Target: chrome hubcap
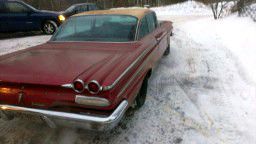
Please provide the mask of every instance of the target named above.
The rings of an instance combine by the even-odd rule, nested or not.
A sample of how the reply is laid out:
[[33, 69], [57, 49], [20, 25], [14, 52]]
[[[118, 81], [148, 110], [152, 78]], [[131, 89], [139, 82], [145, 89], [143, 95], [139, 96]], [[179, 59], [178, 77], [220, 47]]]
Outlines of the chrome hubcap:
[[48, 23], [44, 25], [44, 31], [49, 34], [53, 33], [54, 31], [54, 26], [52, 24]]

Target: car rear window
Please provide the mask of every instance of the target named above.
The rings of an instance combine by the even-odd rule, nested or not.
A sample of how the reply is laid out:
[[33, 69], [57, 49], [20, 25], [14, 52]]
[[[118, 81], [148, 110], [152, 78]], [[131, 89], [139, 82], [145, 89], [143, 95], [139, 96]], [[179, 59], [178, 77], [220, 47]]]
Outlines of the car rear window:
[[123, 42], [134, 41], [137, 25], [137, 18], [132, 16], [120, 15], [90, 15], [86, 16], [79, 16], [70, 18], [68, 21], [64, 23], [52, 38], [51, 40], [54, 41], [93, 41], [114, 42]]

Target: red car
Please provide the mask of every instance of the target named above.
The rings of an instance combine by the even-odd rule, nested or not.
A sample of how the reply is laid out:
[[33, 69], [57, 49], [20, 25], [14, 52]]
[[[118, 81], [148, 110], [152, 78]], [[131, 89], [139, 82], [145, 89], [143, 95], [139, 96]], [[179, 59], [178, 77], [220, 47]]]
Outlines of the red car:
[[148, 81], [153, 69], [159, 60], [164, 55], [168, 55], [170, 51], [170, 36], [172, 32], [172, 23], [166, 21], [158, 22], [155, 13], [148, 9], [114, 9], [110, 10], [86, 12], [73, 16], [62, 25], [49, 42], [41, 45], [12, 53], [0, 57], [0, 102], [1, 114], [6, 118], [10, 119], [17, 113], [23, 113], [27, 115], [33, 115], [41, 117], [49, 126], [54, 127], [58, 125], [65, 125], [100, 131], [113, 128], [120, 120], [128, 108], [134, 105], [138, 108], [144, 104], [146, 98]]

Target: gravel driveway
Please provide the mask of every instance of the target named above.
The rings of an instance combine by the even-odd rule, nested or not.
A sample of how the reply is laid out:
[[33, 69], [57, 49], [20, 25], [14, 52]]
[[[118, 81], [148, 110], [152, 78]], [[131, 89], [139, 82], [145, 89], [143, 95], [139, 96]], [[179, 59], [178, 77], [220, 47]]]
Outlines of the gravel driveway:
[[[195, 42], [189, 38], [186, 34], [177, 24], [174, 31], [174, 35], [171, 39], [171, 53], [168, 57], [163, 57], [154, 71], [149, 83], [147, 100], [144, 107], [137, 111], [129, 110], [123, 120], [116, 129], [105, 133], [101, 133], [89, 132], [84, 130], [64, 128], [50, 129], [42, 122], [33, 118], [15, 119], [9, 122], [0, 121], [0, 143], [15, 144], [54, 144], [58, 143], [67, 144], [80, 144], [89, 143], [93, 144], [102, 143], [109, 143], [113, 144], [128, 143], [136, 144], [147, 143], [161, 143], [176, 144], [183, 143], [187, 144], [194, 143], [233, 143], [256, 143], [255, 133], [248, 133], [247, 128], [253, 131], [253, 127], [246, 128], [246, 124], [251, 123], [256, 121], [254, 114], [247, 110], [253, 108], [249, 105], [246, 106], [246, 102], [255, 101], [255, 86], [246, 82], [243, 71], [232, 53], [217, 43], [215, 48], [210, 48]], [[0, 41], [0, 54], [9, 52], [41, 43], [49, 39], [49, 36], [37, 36], [33, 37], [5, 40]], [[245, 103], [245, 104], [238, 107], [236, 103]]]

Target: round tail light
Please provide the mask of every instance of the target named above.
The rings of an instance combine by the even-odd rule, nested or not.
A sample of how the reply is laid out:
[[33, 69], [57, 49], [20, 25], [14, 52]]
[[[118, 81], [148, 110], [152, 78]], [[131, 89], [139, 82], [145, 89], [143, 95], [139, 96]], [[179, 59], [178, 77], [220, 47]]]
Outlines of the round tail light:
[[88, 91], [93, 94], [96, 94], [100, 92], [102, 88], [97, 81], [93, 80], [94, 81], [89, 82], [87, 86], [88, 86]]
[[84, 83], [82, 80], [78, 79], [79, 80], [74, 81], [73, 86], [74, 90], [79, 93], [82, 93], [83, 92], [85, 88]]

